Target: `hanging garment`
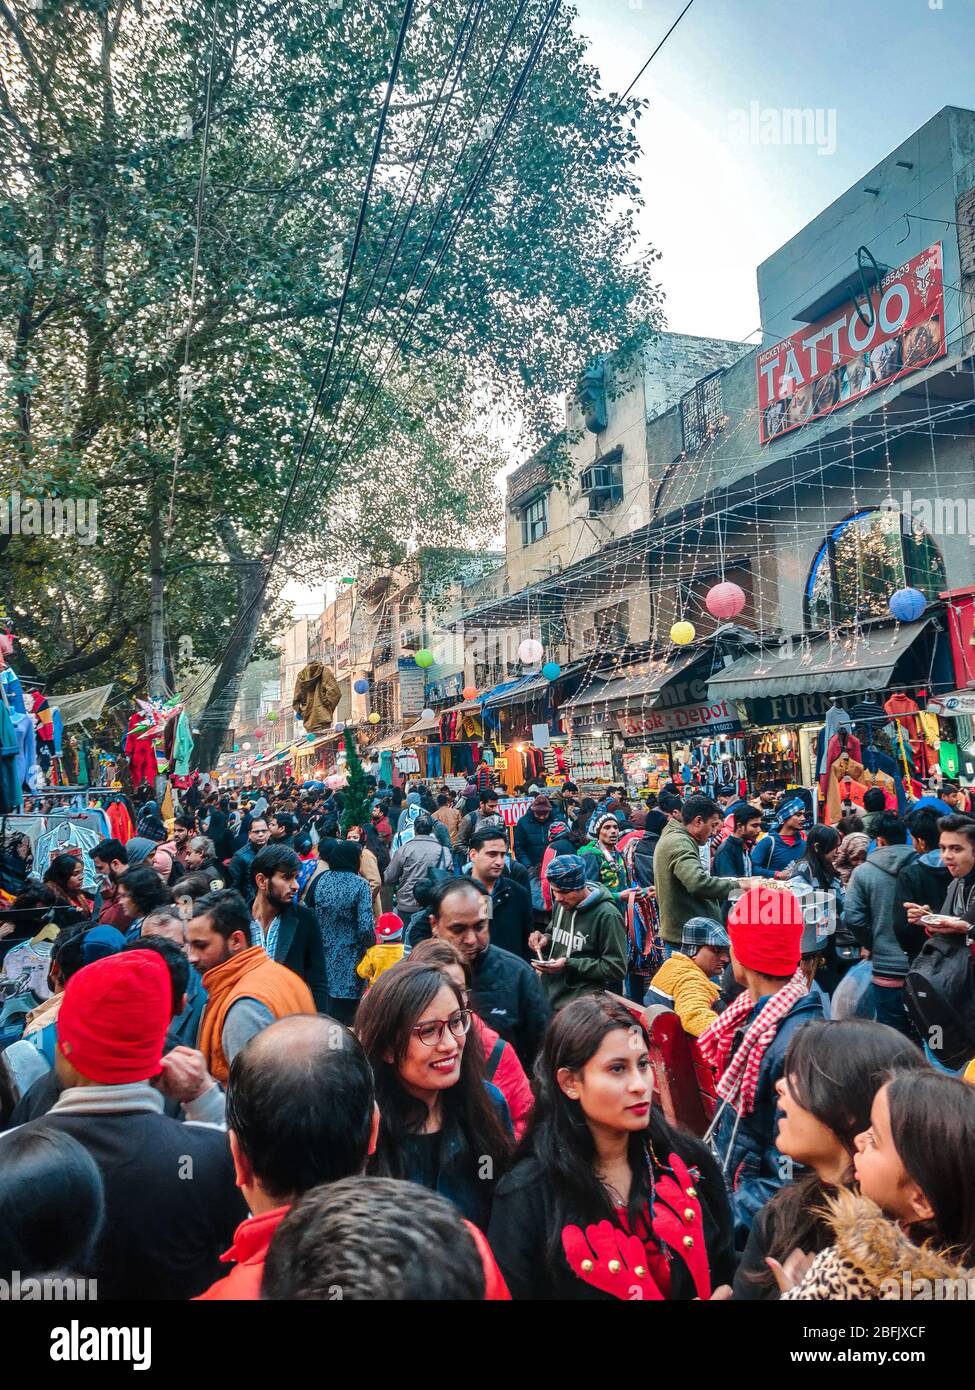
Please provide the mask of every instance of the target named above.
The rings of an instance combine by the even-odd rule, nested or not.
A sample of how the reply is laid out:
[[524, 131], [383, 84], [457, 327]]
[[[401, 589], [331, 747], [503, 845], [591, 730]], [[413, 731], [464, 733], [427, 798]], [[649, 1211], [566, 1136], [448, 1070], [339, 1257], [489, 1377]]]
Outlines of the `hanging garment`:
[[190, 773], [190, 763], [194, 747], [190, 721], [183, 710], [177, 718], [172, 756], [173, 771], [176, 775], [185, 776]]
[[957, 744], [941, 740], [939, 751], [939, 764], [942, 772], [952, 780], [958, 776], [959, 768], [959, 752]]
[[90, 785], [90, 776], [88, 766], [87, 750], [85, 744], [82, 740], [77, 740], [77, 785], [86, 786]]
[[49, 746], [53, 744], [52, 712], [48, 701], [40, 691], [33, 691], [31, 695], [32, 711], [35, 717], [38, 740]]
[[135, 835], [135, 826], [132, 818], [124, 802], [120, 799], [111, 801], [105, 808], [105, 812], [109, 821], [111, 836], [118, 839], [124, 844]]
[[441, 777], [442, 773], [441, 754], [441, 746], [438, 744], [431, 744], [427, 746], [426, 755], [426, 776], [431, 779]]
[[[904, 771], [890, 755], [875, 747], [871, 746], [864, 750], [862, 758], [865, 769], [874, 776], [874, 783], [881, 786], [886, 791], [894, 792], [896, 808], [899, 814], [905, 814], [908, 808], [907, 798], [903, 787]], [[863, 777], [864, 784], [868, 783], [869, 778]]]
[[830, 766], [826, 794], [826, 812], [824, 818], [826, 824], [835, 825], [842, 815], [842, 798], [840, 782], [849, 777], [853, 782], [861, 783], [864, 770], [863, 764], [851, 757], [849, 753], [844, 753], [835, 758]]
[[394, 760], [397, 771], [404, 776], [417, 775], [419, 771], [419, 763], [415, 749], [402, 749], [395, 753]]
[[91, 853], [102, 837], [95, 831], [69, 820], [50, 825], [51, 817], [48, 828], [39, 839], [35, 856], [35, 871], [41, 878], [57, 854], [73, 853], [80, 857], [83, 865], [83, 890], [91, 895], [98, 886], [98, 877], [92, 864]]
[[21, 755], [21, 748], [11, 716], [6, 705], [0, 700], [0, 814], [5, 815], [20, 810], [23, 803], [23, 797], [20, 780], [18, 776], [18, 760]]
[[444, 777], [452, 774], [452, 750], [450, 746], [446, 745], [441, 745], [441, 757], [442, 773]]
[[52, 751], [54, 756], [58, 757], [62, 756], [63, 750], [63, 725], [60, 710], [57, 706], [53, 706], [51, 711], [52, 721]]
[[28, 713], [23, 690], [15, 671], [7, 665], [0, 673], [0, 683], [3, 687], [6, 698], [6, 703], [12, 712], [20, 714]]
[[159, 770], [152, 737], [143, 738], [136, 730], [136, 726], [146, 721], [142, 712], [136, 712], [130, 716], [124, 747], [124, 751], [129, 763], [129, 769], [133, 787], [138, 787], [147, 782], [152, 782]]
[[300, 671], [294, 687], [293, 708], [302, 720], [307, 733], [319, 733], [331, 728], [334, 713], [341, 700], [341, 690], [331, 669], [318, 662], [311, 662]]
[[[840, 732], [832, 736], [827, 745], [820, 782], [820, 791], [823, 796], [828, 796], [832, 764], [844, 753], [844, 734]], [[862, 751], [859, 739], [853, 733], [845, 733], [845, 753], [856, 762], [860, 760]]]
[[20, 785], [29, 784], [29, 776], [36, 763], [36, 736], [32, 717], [26, 713], [11, 715], [18, 743], [17, 774]]
[[50, 990], [47, 982], [52, 948], [52, 942], [38, 942], [35, 946], [29, 939], [12, 948], [4, 958], [2, 972], [5, 978], [17, 982], [17, 993], [31, 992], [41, 1003], [50, 997]]
[[896, 718], [898, 726], [905, 729], [912, 749], [914, 765], [920, 776], [925, 777], [935, 762], [935, 746], [929, 743], [921, 711], [915, 700], [903, 693], [894, 693], [884, 703], [885, 711]]
[[386, 786], [391, 786], [393, 778], [393, 759], [391, 750], [386, 749], [381, 751], [379, 758], [379, 764], [378, 781], [385, 783]]

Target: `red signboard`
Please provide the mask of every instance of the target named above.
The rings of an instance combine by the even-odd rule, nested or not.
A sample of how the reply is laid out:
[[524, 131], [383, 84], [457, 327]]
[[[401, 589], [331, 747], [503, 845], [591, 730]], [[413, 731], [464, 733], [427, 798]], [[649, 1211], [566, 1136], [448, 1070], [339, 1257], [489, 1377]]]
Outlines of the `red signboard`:
[[870, 304], [860, 300], [859, 311], [851, 301], [773, 347], [759, 352], [756, 359], [761, 443], [765, 443], [929, 363], [945, 353], [942, 266], [942, 247], [940, 241], [886, 275], [870, 293]]

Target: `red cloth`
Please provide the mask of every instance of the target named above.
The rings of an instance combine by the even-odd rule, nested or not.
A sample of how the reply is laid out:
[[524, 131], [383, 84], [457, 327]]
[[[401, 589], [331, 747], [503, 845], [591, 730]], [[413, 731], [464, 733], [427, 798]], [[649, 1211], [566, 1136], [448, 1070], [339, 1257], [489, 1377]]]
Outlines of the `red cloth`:
[[259, 1299], [266, 1255], [275, 1231], [288, 1212], [289, 1206], [283, 1205], [261, 1215], [248, 1218], [237, 1228], [231, 1248], [219, 1257], [222, 1263], [234, 1263], [234, 1268], [225, 1276], [217, 1280], [193, 1301], [255, 1301]]
[[124, 751], [129, 763], [130, 774], [133, 787], [137, 787], [146, 782], [151, 782], [157, 774], [157, 760], [152, 737], [143, 738], [135, 729], [136, 725], [144, 722], [144, 717], [137, 712], [130, 716]]
[[135, 836], [135, 827], [130, 814], [124, 802], [118, 801], [108, 805], [105, 810], [109, 823], [111, 835], [125, 845], [127, 841]]
[[172, 989], [169, 970], [159, 954], [150, 951], [136, 950], [106, 957], [83, 968], [68, 980], [58, 1018], [58, 1043], [64, 1055], [84, 1077], [99, 1084], [110, 1085], [143, 1081], [159, 1074], [165, 1038], [172, 1014]]
[[798, 966], [804, 920], [800, 904], [791, 892], [762, 886], [751, 889], [735, 902], [728, 916], [727, 929], [735, 957], [742, 966], [767, 976], [790, 977]]
[[[289, 1211], [289, 1206], [281, 1206], [259, 1216], [248, 1218], [236, 1229], [233, 1246], [219, 1258], [225, 1263], [236, 1262], [234, 1268], [224, 1277], [216, 1281], [193, 1301], [255, 1301], [259, 1299], [266, 1255], [275, 1231]], [[465, 1225], [474, 1240], [481, 1258], [485, 1279], [485, 1301], [510, 1301], [510, 1293], [485, 1237], [478, 1228], [465, 1220]]]
[[846, 730], [846, 740], [844, 749], [839, 732], [833, 735], [828, 744], [822, 772], [819, 781], [820, 790], [822, 797], [826, 798], [829, 785], [829, 775], [832, 765], [844, 750], [855, 762], [862, 762], [860, 739]]

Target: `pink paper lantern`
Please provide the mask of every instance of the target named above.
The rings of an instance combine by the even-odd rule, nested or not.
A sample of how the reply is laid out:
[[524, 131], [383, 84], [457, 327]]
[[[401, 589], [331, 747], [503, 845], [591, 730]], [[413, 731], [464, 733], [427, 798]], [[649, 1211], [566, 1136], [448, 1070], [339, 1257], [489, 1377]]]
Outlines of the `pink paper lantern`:
[[740, 586], [731, 582], [723, 582], [713, 586], [708, 592], [705, 601], [708, 611], [717, 618], [724, 621], [730, 620], [742, 612], [746, 603], [746, 595]]

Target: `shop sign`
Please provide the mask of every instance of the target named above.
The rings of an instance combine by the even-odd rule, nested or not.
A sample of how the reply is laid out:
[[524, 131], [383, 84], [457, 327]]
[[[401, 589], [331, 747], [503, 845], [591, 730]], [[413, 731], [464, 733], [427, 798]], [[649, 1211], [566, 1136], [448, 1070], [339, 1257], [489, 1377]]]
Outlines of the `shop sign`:
[[816, 693], [750, 698], [736, 702], [745, 722], [757, 727], [762, 727], [784, 723], [821, 723], [832, 704], [846, 709], [865, 700], [866, 692], [861, 692], [833, 695], [821, 692]]
[[461, 672], [427, 683], [425, 697], [428, 704], [434, 704], [449, 700], [459, 700], [462, 693], [463, 683], [463, 673]]
[[927, 707], [927, 711], [940, 715], [951, 717], [975, 715], [975, 690], [968, 690], [930, 698]]
[[930, 363], [946, 352], [942, 274], [942, 246], [939, 241], [885, 275], [870, 293], [869, 304], [850, 301], [799, 332], [756, 355], [760, 435], [763, 444]]
[[651, 738], [656, 734], [670, 740], [682, 734], [696, 735], [733, 733], [742, 731], [735, 707], [726, 700], [719, 700], [711, 703], [650, 711], [634, 715], [624, 713], [616, 716], [618, 730], [626, 737], [645, 735]]
[[425, 693], [425, 678], [423, 668], [419, 667], [413, 657], [408, 658], [399, 658], [397, 664], [400, 688], [400, 703], [403, 714], [419, 714], [424, 707]]

